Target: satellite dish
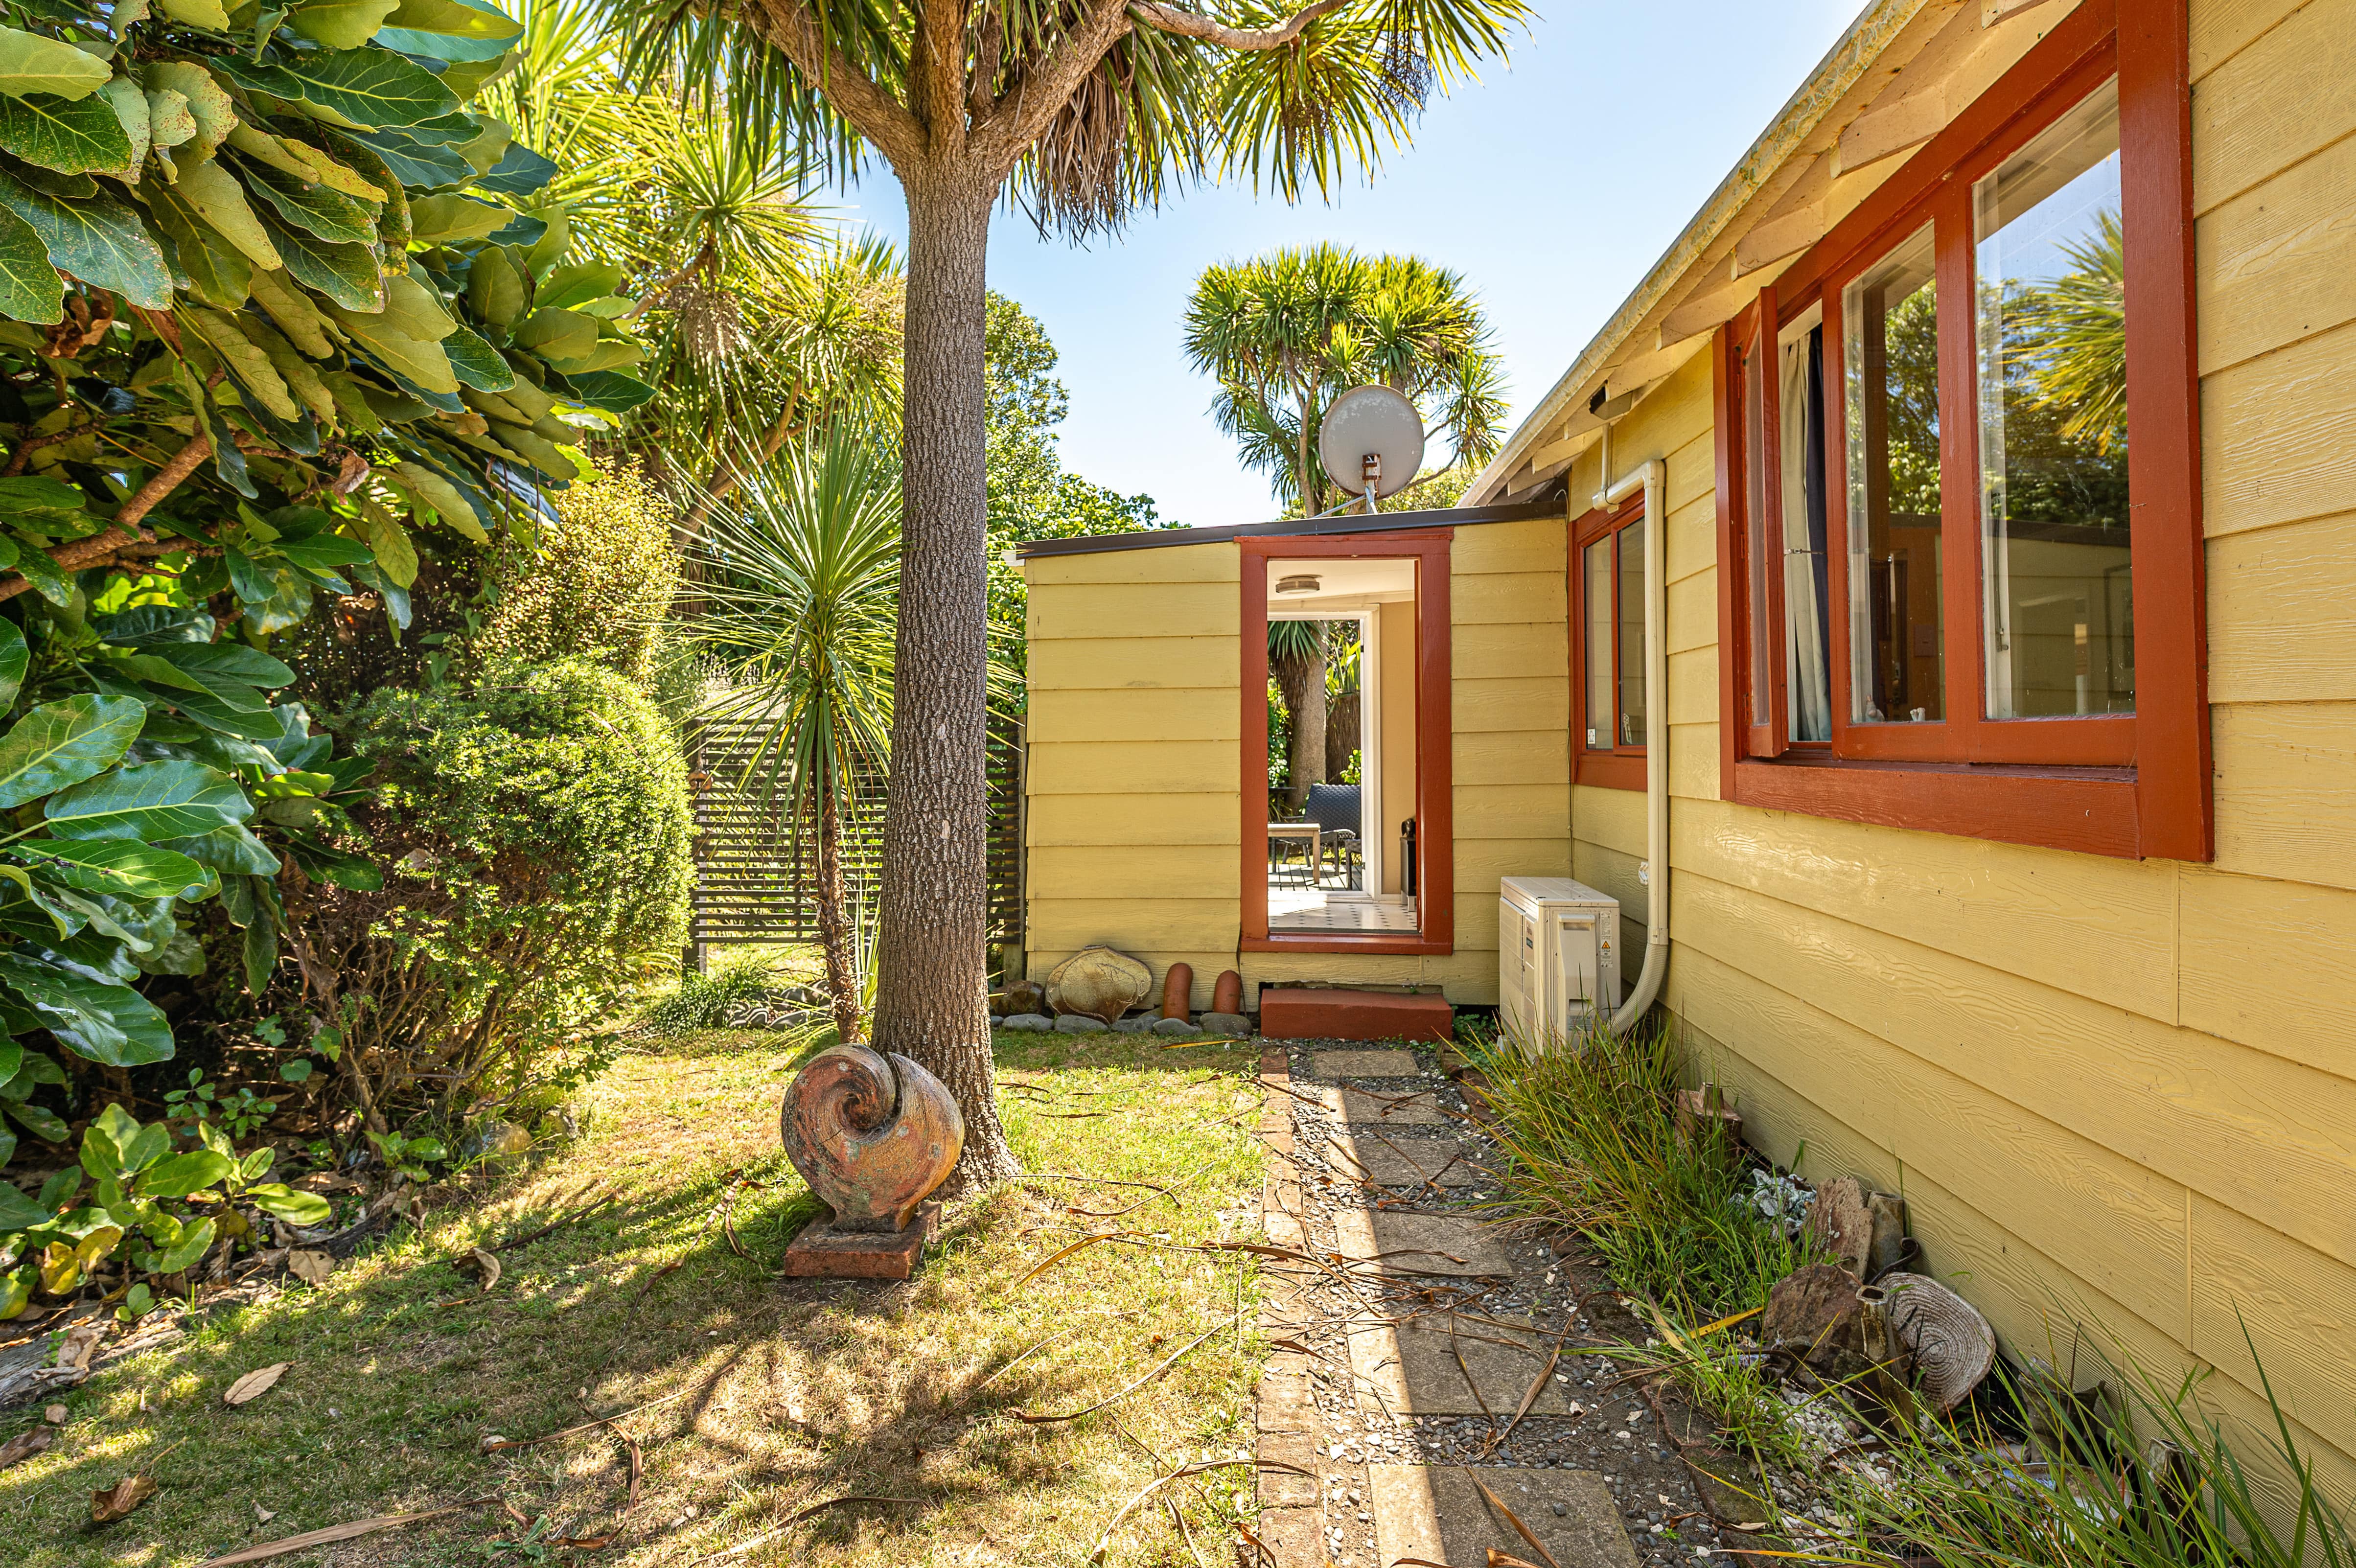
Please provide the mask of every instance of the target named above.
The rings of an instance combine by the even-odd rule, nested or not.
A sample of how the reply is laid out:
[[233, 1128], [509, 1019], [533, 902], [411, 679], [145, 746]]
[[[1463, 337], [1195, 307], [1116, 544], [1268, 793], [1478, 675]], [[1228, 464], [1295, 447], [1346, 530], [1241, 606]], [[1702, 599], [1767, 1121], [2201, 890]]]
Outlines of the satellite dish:
[[1420, 417], [1413, 403], [1402, 394], [1379, 385], [1362, 385], [1341, 395], [1325, 413], [1320, 434], [1319, 451], [1323, 468], [1340, 489], [1352, 495], [1365, 494], [1371, 487], [1375, 498], [1387, 497], [1411, 483], [1420, 469], [1426, 441]]

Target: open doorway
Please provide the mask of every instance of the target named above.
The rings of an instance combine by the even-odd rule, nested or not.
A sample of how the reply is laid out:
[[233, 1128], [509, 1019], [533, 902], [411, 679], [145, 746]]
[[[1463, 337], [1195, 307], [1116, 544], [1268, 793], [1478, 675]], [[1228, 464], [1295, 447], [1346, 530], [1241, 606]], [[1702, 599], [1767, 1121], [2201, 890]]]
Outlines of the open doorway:
[[1266, 886], [1268, 933], [1337, 933], [1411, 936], [1418, 932], [1417, 560], [1412, 557], [1270, 557], [1265, 561], [1267, 671]]

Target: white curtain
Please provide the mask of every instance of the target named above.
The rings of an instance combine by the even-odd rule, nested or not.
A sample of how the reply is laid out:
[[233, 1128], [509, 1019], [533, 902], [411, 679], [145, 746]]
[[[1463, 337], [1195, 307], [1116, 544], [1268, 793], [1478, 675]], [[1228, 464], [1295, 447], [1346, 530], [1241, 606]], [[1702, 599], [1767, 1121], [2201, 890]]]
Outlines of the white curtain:
[[[1791, 738], [1799, 741], [1826, 741], [1830, 739], [1829, 694], [1825, 613], [1819, 592], [1823, 513], [1821, 454], [1811, 464], [1812, 439], [1820, 446], [1822, 438], [1821, 388], [1811, 384], [1822, 372], [1812, 365], [1811, 344], [1816, 340], [1816, 331], [1804, 328], [1780, 345], [1780, 437], [1786, 637]], [[1809, 484], [1813, 467], [1818, 483]]]

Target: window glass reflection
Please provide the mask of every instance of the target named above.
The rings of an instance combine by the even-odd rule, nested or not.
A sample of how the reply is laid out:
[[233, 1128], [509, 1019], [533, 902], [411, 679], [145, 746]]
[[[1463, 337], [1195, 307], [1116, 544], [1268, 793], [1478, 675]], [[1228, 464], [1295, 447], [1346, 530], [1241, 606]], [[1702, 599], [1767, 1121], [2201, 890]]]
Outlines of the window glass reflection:
[[1844, 289], [1843, 306], [1853, 722], [1936, 722], [1945, 716], [1942, 597], [1937, 308], [1933, 229], [1926, 225]]
[[2135, 704], [2125, 366], [2125, 311], [2116, 87], [2113, 82], [2062, 118], [1975, 187], [1976, 304], [1987, 714], [1992, 718], [2130, 713]]

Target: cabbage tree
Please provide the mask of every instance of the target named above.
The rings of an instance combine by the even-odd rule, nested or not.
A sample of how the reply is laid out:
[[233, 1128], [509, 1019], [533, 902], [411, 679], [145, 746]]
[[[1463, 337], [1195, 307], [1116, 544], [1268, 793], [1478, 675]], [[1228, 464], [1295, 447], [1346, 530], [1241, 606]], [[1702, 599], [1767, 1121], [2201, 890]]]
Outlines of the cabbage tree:
[[921, 1061], [951, 1086], [968, 1122], [958, 1181], [995, 1180], [1017, 1168], [995, 1113], [985, 1008], [987, 568], [984, 346], [987, 234], [993, 209], [1011, 195], [1045, 229], [1076, 238], [1109, 231], [1197, 178], [1239, 174], [1289, 200], [1332, 185], [1407, 139], [1424, 103], [1496, 53], [1528, 12], [1523, 0], [1314, 0], [1299, 9], [1269, 0], [1083, 0], [1043, 6], [1025, 0], [759, 0], [710, 7], [661, 0], [610, 0], [649, 72], [722, 86], [748, 132], [778, 124], [807, 154], [845, 177], [879, 155], [900, 182], [909, 217], [902, 424], [905, 553], [882, 901], [877, 1044]]

